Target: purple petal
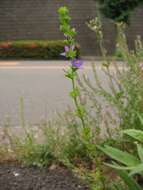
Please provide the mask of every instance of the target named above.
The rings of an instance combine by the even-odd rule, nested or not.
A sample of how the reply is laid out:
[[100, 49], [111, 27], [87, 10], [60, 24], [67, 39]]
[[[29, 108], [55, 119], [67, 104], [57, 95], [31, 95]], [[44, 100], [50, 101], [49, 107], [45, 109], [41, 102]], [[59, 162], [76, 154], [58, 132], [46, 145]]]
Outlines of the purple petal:
[[79, 69], [83, 64], [84, 63], [83, 60], [75, 59], [71, 61], [72, 66], [75, 67]]
[[64, 49], [65, 47], [65, 52], [69, 52], [70, 49], [69, 46], [65, 46]]

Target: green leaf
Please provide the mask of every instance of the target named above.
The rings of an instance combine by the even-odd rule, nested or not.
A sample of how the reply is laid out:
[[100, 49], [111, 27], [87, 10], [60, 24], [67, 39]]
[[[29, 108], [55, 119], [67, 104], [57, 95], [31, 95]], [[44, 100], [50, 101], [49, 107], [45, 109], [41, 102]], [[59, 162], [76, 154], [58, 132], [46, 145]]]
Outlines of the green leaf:
[[105, 163], [105, 165], [117, 170], [132, 170], [136, 168], [132, 166], [132, 167], [121, 166], [116, 164], [115, 162], [115, 164], [111, 164]]
[[115, 181], [112, 185], [111, 183], [111, 187], [107, 188], [107, 190], [125, 190], [125, 184], [124, 186], [121, 182]]
[[137, 165], [133, 167], [130, 167], [120, 166], [116, 164], [106, 164], [108, 163], [104, 164], [114, 169], [118, 170], [122, 170], [126, 171], [124, 170], [130, 171], [130, 175], [141, 174], [142, 176], [143, 168], [143, 163]]
[[133, 168], [132, 169], [130, 173], [130, 175], [139, 174], [141, 174], [143, 177], [142, 173], [143, 175], [142, 171], [143, 173], [143, 163], [140, 164]]
[[131, 176], [129, 176], [127, 172], [123, 171], [117, 171], [118, 175], [120, 176], [127, 186], [128, 186], [129, 190], [142, 190], [142, 189]]
[[78, 117], [82, 117], [85, 113], [85, 109], [82, 105], [78, 105], [76, 112], [76, 114]]
[[128, 166], [134, 166], [140, 163], [138, 159], [134, 156], [128, 153], [112, 147], [107, 145], [103, 146], [105, 147], [98, 146], [98, 148], [113, 159], [119, 162]]
[[67, 54], [67, 58], [72, 58], [73, 60], [76, 56], [77, 52], [74, 50], [70, 49], [69, 53], [68, 51]]
[[74, 90], [70, 92], [70, 96], [73, 98], [75, 98], [79, 96], [80, 94], [80, 92], [78, 88], [75, 88]]
[[64, 33], [68, 33], [69, 29], [70, 31], [70, 26], [65, 23], [64, 24], [60, 26], [60, 30]]
[[[83, 129], [83, 139], [88, 142], [89, 142], [91, 135], [91, 129], [88, 127], [87, 127]], [[92, 145], [94, 144], [90, 145], [90, 142], [88, 146], [90, 149], [91, 147], [92, 152], [93, 150], [92, 151], [93, 147], [96, 148]]]
[[143, 131], [134, 129], [127, 129], [129, 130], [124, 130], [123, 133], [126, 134], [131, 137], [134, 138], [134, 139], [139, 141], [143, 143]]
[[143, 161], [143, 147], [139, 144], [137, 142], [137, 149], [139, 157], [141, 161], [142, 163]]
[[65, 6], [61, 7], [60, 7], [58, 11], [59, 14], [61, 15], [65, 15], [69, 14], [69, 11], [67, 7]]
[[138, 118], [139, 118], [142, 125], [143, 127], [143, 112], [142, 114], [138, 113], [137, 114]]
[[125, 92], [121, 91], [116, 93], [116, 97], [118, 100], [123, 97], [124, 93]]
[[65, 77], [72, 79], [75, 77], [76, 77], [76, 73], [75, 73], [71, 71], [67, 71], [65, 74]]

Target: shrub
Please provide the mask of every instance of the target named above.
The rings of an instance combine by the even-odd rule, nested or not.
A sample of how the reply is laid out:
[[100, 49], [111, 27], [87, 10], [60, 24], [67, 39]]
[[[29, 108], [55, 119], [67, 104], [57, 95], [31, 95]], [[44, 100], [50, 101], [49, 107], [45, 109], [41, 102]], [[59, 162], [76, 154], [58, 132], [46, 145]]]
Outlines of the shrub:
[[[94, 119], [99, 107], [101, 108], [101, 117], [103, 120], [104, 128], [109, 135], [109, 139], [115, 138], [114, 145], [117, 148], [113, 148], [113, 144], [109, 146], [107, 142], [103, 143], [105, 145], [99, 148], [107, 155], [111, 157], [113, 162], [111, 166], [116, 169], [118, 174], [123, 180], [126, 184], [120, 183], [116, 183], [116, 179], [114, 180], [115, 182], [112, 187], [106, 188], [115, 190], [119, 189], [123, 190], [127, 189], [131, 190], [138, 190], [142, 189], [136, 179], [142, 180], [142, 170], [143, 172], [142, 163], [142, 138], [143, 134], [142, 130], [143, 122], [142, 116], [143, 110], [143, 66], [143, 44], [138, 36], [135, 42], [135, 50], [129, 50], [127, 43], [126, 37], [124, 31], [124, 24], [120, 23], [117, 24], [118, 37], [117, 46], [118, 51], [120, 54], [122, 62], [118, 63], [116, 58], [110, 58], [107, 56], [107, 52], [104, 46], [104, 37], [102, 31], [102, 26], [99, 19], [97, 18], [94, 20], [90, 21], [89, 25], [91, 29], [95, 31], [98, 39], [102, 54], [103, 61], [102, 66], [102, 73], [106, 79], [107, 82], [105, 86], [99, 75], [97, 69], [93, 64], [93, 72], [95, 80], [95, 83], [84, 76], [84, 82], [80, 81], [80, 85], [85, 93], [85, 95], [89, 98], [88, 105], [90, 101], [93, 110], [89, 116], [90, 120]], [[141, 143], [137, 145], [137, 150], [134, 149], [133, 142], [128, 138], [123, 138], [120, 132], [124, 128], [124, 133], [128, 134], [128, 135]], [[99, 123], [99, 128], [101, 131], [103, 125], [101, 120]], [[91, 107], [88, 108], [91, 110]]]
[[[66, 45], [66, 41], [62, 40], [53, 41], [41, 40], [19, 40], [15, 41], [10, 41], [4, 42], [6, 41], [0, 41], [0, 59], [40, 59], [63, 59], [63, 56], [60, 54], [64, 52], [64, 46]], [[77, 56], [79, 56], [79, 46], [77, 43], [76, 47], [78, 54], [77, 52]]]
[[103, 14], [108, 18], [113, 19], [115, 21], [119, 22], [123, 21], [121, 22], [126, 22], [126, 24], [129, 20], [130, 15], [133, 10], [137, 7], [143, 3], [143, 0], [96, 0], [98, 1], [100, 5], [100, 9]]
[[83, 91], [88, 99], [88, 104], [90, 104], [93, 109], [88, 113], [92, 112], [89, 117], [94, 119], [93, 112], [98, 114], [98, 109], [100, 109], [101, 117], [105, 123], [99, 122], [99, 129], [101, 130], [102, 123], [106, 126], [105, 130], [110, 131], [111, 137], [115, 136], [112, 133], [114, 128], [117, 132], [118, 129], [135, 128], [141, 129], [142, 127], [139, 116], [143, 111], [143, 92], [142, 73], [143, 73], [141, 64], [143, 60], [143, 47], [142, 43], [138, 37], [135, 43], [136, 49], [133, 51], [128, 48], [126, 37], [124, 33], [124, 26], [118, 24], [118, 39], [117, 46], [120, 53], [122, 59], [121, 63], [116, 60], [116, 58], [109, 58], [104, 47], [103, 36], [101, 28], [98, 28], [98, 24], [96, 27], [95, 26], [97, 35], [100, 37], [99, 41], [103, 58], [103, 62], [101, 72], [106, 78], [106, 86], [102, 81], [98, 73], [97, 67], [93, 65], [93, 70], [94, 80], [90, 80], [84, 76], [83, 80], [84, 81], [80, 80], [80, 85]]

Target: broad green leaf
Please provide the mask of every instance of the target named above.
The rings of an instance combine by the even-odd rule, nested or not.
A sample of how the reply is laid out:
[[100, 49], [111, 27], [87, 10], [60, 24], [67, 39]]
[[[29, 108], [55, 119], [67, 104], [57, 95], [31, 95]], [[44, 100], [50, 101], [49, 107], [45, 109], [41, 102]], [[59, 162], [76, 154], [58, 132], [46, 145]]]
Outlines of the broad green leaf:
[[117, 171], [118, 175], [120, 176], [127, 186], [128, 186], [129, 190], [142, 190], [141, 186], [138, 185], [134, 179], [130, 176], [129, 176], [127, 172], [123, 171]]
[[130, 175], [139, 174], [141, 174], [143, 177], [142, 173], [143, 175], [143, 163], [140, 164], [132, 169], [130, 173]]
[[[105, 165], [117, 170], [132, 170], [136, 168], [134, 166], [130, 167], [122, 166], [115, 164], [111, 164], [105, 163]], [[141, 164], [136, 165], [139, 166]]]
[[128, 153], [112, 147], [107, 145], [103, 146], [105, 147], [98, 146], [98, 148], [113, 159], [119, 162], [128, 166], [134, 166], [140, 163], [140, 161], [134, 156]]
[[143, 143], [143, 131], [142, 130], [128, 129], [129, 130], [124, 130], [123, 133], [126, 134], [131, 137], [134, 138], [134, 139], [139, 141]]
[[108, 163], [104, 164], [114, 169], [119, 170], [125, 170], [123, 171], [127, 170], [130, 171], [130, 175], [139, 174], [143, 175], [142, 174], [143, 170], [143, 163], [137, 165], [133, 167], [130, 167], [120, 166], [116, 164], [106, 164]]

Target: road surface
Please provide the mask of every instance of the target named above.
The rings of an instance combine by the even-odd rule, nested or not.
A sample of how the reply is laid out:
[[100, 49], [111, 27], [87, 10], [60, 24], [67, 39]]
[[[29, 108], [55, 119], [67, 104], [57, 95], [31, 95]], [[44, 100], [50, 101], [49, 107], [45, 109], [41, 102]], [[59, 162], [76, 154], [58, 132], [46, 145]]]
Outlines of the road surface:
[[[56, 111], [61, 113], [65, 111], [68, 105], [72, 106], [72, 101], [69, 96], [69, 92], [71, 87], [71, 83], [68, 79], [64, 77], [64, 69], [67, 69], [68, 64], [67, 62], [53, 61], [16, 61], [8, 62], [10, 61], [5, 62], [1, 61], [0, 64], [0, 124], [2, 125], [8, 117], [11, 121], [12, 125], [19, 125], [20, 99], [22, 96], [24, 100], [24, 105], [25, 119], [27, 123], [38, 123], [41, 119], [54, 117]], [[85, 66], [81, 69], [80, 74], [85, 74], [91, 77], [92, 75], [92, 71], [89, 62], [85, 62]], [[99, 68], [99, 74], [100, 72], [100, 64], [96, 63]], [[105, 80], [104, 77], [103, 75], [103, 80]]]
[[[68, 105], [72, 105], [71, 99], [68, 96], [71, 85], [69, 80], [64, 77], [64, 73], [63, 69], [67, 69], [67, 63], [63, 62], [54, 62], [56, 61], [47, 62], [37, 61], [33, 62], [29, 61], [21, 62], [22, 61], [2, 62], [1, 60], [0, 65], [0, 120], [1, 126], [5, 120], [10, 119], [13, 125], [18, 125], [19, 121], [20, 103], [20, 99], [22, 96], [24, 100], [24, 104], [25, 120], [28, 122], [34, 123], [38, 123], [41, 119], [46, 118], [52, 118], [56, 111], [59, 112], [64, 112]], [[89, 70], [89, 67], [85, 70]]]

